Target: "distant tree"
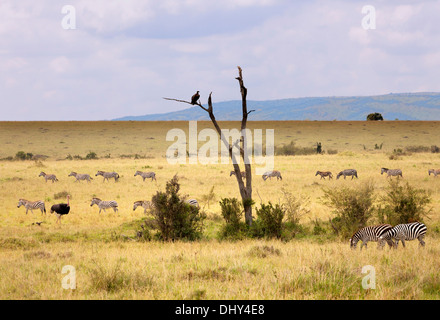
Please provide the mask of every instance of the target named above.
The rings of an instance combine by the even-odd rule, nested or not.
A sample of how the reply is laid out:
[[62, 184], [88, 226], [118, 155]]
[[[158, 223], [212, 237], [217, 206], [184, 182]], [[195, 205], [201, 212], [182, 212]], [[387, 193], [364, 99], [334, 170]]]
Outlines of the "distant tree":
[[383, 118], [381, 114], [379, 113], [372, 113], [367, 116], [367, 121], [379, 121], [377, 120], [383, 121]]

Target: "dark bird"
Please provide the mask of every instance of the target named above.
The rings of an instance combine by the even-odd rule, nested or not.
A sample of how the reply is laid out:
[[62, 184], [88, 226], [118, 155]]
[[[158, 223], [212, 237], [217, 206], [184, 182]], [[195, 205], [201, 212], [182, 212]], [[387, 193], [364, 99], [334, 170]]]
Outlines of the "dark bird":
[[200, 97], [199, 92], [198, 90], [192, 97], [191, 100], [191, 104], [193, 105], [197, 104], [198, 101]]
[[69, 213], [70, 209], [69, 199], [69, 195], [67, 195], [67, 204], [63, 203], [57, 204], [52, 205], [50, 212], [53, 213], [55, 212], [58, 218], [57, 222], [61, 223], [60, 220], [60, 219], [62, 215], [66, 215]]
[[42, 222], [35, 222], [31, 224], [34, 225], [35, 225], [35, 224], [39, 226], [41, 226], [41, 224], [45, 221], [40, 221]]

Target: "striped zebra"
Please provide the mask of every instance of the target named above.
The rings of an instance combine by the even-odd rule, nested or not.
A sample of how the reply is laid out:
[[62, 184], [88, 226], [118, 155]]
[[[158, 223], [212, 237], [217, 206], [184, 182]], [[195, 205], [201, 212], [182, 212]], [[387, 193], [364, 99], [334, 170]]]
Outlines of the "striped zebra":
[[440, 169], [429, 169], [428, 172], [429, 175], [431, 175], [431, 173], [435, 176], [433, 177], [438, 177], [436, 176], [440, 174]]
[[342, 171], [337, 174], [337, 179], [339, 179], [339, 177], [343, 175], [344, 177], [345, 180], [346, 178], [346, 176], [352, 176], [352, 180], [354, 177], [358, 178], [357, 173], [358, 172], [354, 169], [346, 169]]
[[381, 175], [383, 175], [383, 173], [387, 173], [387, 178], [388, 178], [392, 176], [397, 176], [398, 179], [399, 177], [399, 176], [403, 178], [402, 171], [401, 169], [395, 169], [381, 168]]
[[79, 182], [81, 180], [86, 180], [88, 182], [92, 182], [89, 180], [93, 179], [92, 180], [94, 179], [92, 178], [91, 178], [89, 174], [79, 174], [75, 172], [71, 172], [68, 176], [68, 177], [73, 176], [76, 178], [75, 182]]
[[[241, 173], [241, 177], [245, 179], [246, 177], [246, 172], [244, 171], [239, 172]], [[230, 171], [230, 176], [234, 175], [234, 176], [236, 175], [235, 171]]]
[[184, 203], [188, 203], [190, 205], [194, 206], [198, 208], [200, 208], [198, 201], [195, 199], [189, 199], [184, 201], [186, 202]]
[[315, 175], [315, 176], [319, 175], [322, 177], [320, 178], [325, 180], [325, 177], [329, 177], [329, 180], [333, 178], [331, 177], [333, 177], [331, 172], [327, 171], [325, 172], [317, 171]]
[[382, 234], [392, 228], [392, 226], [388, 224], [382, 224], [378, 225], [365, 227], [360, 229], [356, 232], [353, 235], [350, 239], [350, 246], [352, 249], [356, 249], [357, 243], [362, 240], [362, 243], [360, 247], [360, 251], [364, 245], [367, 249], [367, 245], [368, 241], [372, 241], [377, 242]]
[[27, 215], [29, 208], [33, 214], [33, 212], [34, 209], [40, 209], [42, 214], [46, 214], [46, 211], [44, 202], [40, 200], [34, 202], [23, 199], [19, 199], [18, 205], [17, 208], [19, 208], [23, 205], [26, 209], [26, 213]]
[[137, 172], [133, 175], [135, 176], [140, 175], [143, 179], [144, 182], [146, 178], [151, 178], [151, 181], [155, 180], [156, 182], [156, 176], [155, 172], [147, 172], [135, 171]]
[[41, 172], [39, 175], [39, 177], [42, 176], [44, 177], [46, 182], [49, 180], [52, 180], [52, 183], [56, 181], [58, 181], [58, 180], [54, 174], [46, 174], [45, 172]]
[[104, 177], [103, 182], [105, 182], [105, 180], [109, 181], [109, 178], [114, 178], [116, 183], [120, 177], [118, 173], [114, 172], [109, 172], [99, 171], [94, 175], [96, 176], [100, 175]]
[[272, 170], [274, 171], [269, 171], [265, 172], [262, 176], [263, 180], [266, 181], [267, 179], [268, 178], [275, 177], [278, 179], [276, 180], [281, 179], [282, 181], [282, 177], [280, 172], [276, 170]]
[[386, 241], [390, 246], [390, 244], [394, 238], [396, 241], [393, 247], [397, 248], [399, 240], [402, 242], [403, 247], [405, 247], [405, 240], [410, 241], [415, 239], [419, 239], [419, 246], [425, 246], [424, 238], [427, 231], [427, 227], [423, 223], [417, 222], [413, 222], [406, 224], [400, 224], [395, 226], [391, 229], [382, 234], [379, 239], [379, 246], [382, 247], [384, 246]]
[[144, 213], [147, 213], [147, 209], [151, 209], [155, 206], [154, 205], [152, 202], [144, 200], [139, 200], [141, 201], [135, 201], [133, 207], [133, 211], [135, 211], [137, 207], [141, 207], [144, 208]]
[[94, 197], [91, 202], [91, 205], [89, 206], [93, 206], [95, 203], [99, 208], [99, 214], [103, 208], [104, 212], [109, 208], [113, 208], [114, 212], [117, 212], [118, 210], [118, 205], [116, 201], [112, 200], [108, 201], [104, 201], [98, 198]]

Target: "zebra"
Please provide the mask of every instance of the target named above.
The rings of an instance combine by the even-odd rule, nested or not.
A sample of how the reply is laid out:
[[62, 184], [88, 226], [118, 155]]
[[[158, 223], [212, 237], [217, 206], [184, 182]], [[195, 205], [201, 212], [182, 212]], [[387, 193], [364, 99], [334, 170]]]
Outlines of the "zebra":
[[320, 178], [325, 180], [325, 177], [329, 177], [329, 180], [333, 178], [331, 177], [333, 177], [331, 172], [328, 171], [326, 172], [317, 171], [315, 175], [315, 176], [319, 175], [322, 177]]
[[[242, 178], [244, 178], [245, 180], [246, 176], [246, 172], [242, 171], [240, 173]], [[236, 175], [235, 171], [230, 171], [230, 176], [234, 175], [234, 176]]]
[[393, 176], [397, 176], [398, 179], [399, 177], [399, 176], [403, 178], [402, 171], [401, 169], [395, 169], [381, 168], [381, 176], [383, 173], [387, 173], [387, 178]]
[[23, 199], [19, 199], [18, 205], [17, 208], [19, 208], [23, 205], [26, 209], [26, 213], [27, 215], [29, 208], [33, 214], [33, 209], [40, 209], [42, 214], [46, 214], [46, 211], [44, 202], [40, 200], [34, 201], [34, 202]]
[[45, 172], [41, 172], [39, 175], [39, 177], [42, 176], [45, 178], [46, 182], [49, 180], [52, 180], [52, 183], [56, 181], [58, 181], [58, 180], [54, 174], [46, 174]]
[[89, 174], [79, 174], [75, 172], [71, 172], [68, 176], [68, 177], [73, 176], [76, 178], [75, 182], [79, 182], [81, 180], [87, 180], [87, 182], [92, 182], [89, 180], [93, 179], [92, 180], [94, 179], [92, 178], [91, 178]]
[[356, 232], [353, 235], [350, 239], [350, 246], [352, 249], [356, 249], [357, 243], [362, 240], [362, 243], [360, 247], [360, 251], [364, 245], [367, 249], [367, 242], [369, 241], [373, 241], [377, 242], [382, 234], [392, 228], [392, 226], [388, 224], [382, 224], [378, 225], [365, 227], [360, 229]]
[[157, 181], [155, 176], [156, 176], [155, 172], [147, 172], [135, 171], [137, 172], [133, 175], [135, 176], [140, 175], [143, 179], [144, 182], [146, 178], [151, 178], [151, 181], [155, 180], [156, 181]]
[[280, 172], [276, 170], [272, 170], [274, 171], [269, 171], [265, 172], [262, 176], [263, 180], [266, 181], [267, 179], [268, 178], [275, 177], [278, 179], [276, 180], [281, 179], [282, 181], [282, 177]]
[[404, 248], [405, 246], [405, 240], [411, 241], [410, 240], [419, 239], [419, 246], [425, 246], [425, 242], [423, 240], [427, 231], [427, 227], [423, 223], [417, 222], [413, 222], [406, 224], [400, 224], [395, 226], [384, 233], [379, 237], [379, 246], [382, 247], [385, 245], [385, 240], [389, 245], [392, 243], [392, 239], [396, 240], [394, 246], [397, 250], [398, 242], [401, 241]]
[[198, 201], [195, 199], [189, 199], [184, 201], [186, 202], [184, 203], [188, 203], [188, 204], [198, 208], [200, 208]]
[[139, 200], [141, 201], [135, 201], [133, 207], [133, 211], [135, 211], [137, 207], [142, 206], [140, 207], [144, 208], [144, 213], [148, 212], [147, 211], [147, 209], [153, 209], [154, 205], [152, 202], [143, 200]]
[[93, 206], [95, 203], [99, 208], [99, 213], [101, 213], [102, 208], [104, 211], [109, 208], [113, 208], [114, 212], [117, 212], [118, 210], [118, 205], [116, 201], [112, 200], [108, 201], [104, 201], [98, 198], [94, 197], [91, 202], [91, 205], [89, 206]]
[[358, 172], [354, 169], [346, 169], [338, 173], [337, 178], [338, 180], [339, 178], [339, 177], [343, 175], [344, 177], [345, 180], [346, 178], [346, 176], [352, 176], [352, 180], [354, 177], [358, 178], [357, 173]]
[[440, 174], [440, 169], [429, 169], [428, 172], [429, 175], [431, 175], [431, 173], [435, 176], [433, 177], [438, 177], [436, 176]]
[[105, 180], [109, 181], [109, 178], [114, 178], [116, 183], [120, 177], [118, 173], [114, 172], [109, 172], [99, 171], [94, 175], [96, 176], [100, 175], [104, 177], [103, 183]]

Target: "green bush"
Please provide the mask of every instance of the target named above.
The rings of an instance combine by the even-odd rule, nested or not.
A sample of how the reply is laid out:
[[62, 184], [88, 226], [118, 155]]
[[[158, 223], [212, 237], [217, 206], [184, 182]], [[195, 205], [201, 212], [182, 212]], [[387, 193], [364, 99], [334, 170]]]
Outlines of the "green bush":
[[290, 144], [280, 146], [280, 147], [276, 146], [275, 149], [275, 154], [278, 155], [288, 155], [286, 156], [293, 155], [307, 155], [316, 154], [316, 148], [312, 147], [298, 147], [296, 146], [294, 141], [291, 141]]
[[203, 230], [203, 222], [206, 216], [203, 212], [199, 212], [199, 208], [188, 204], [179, 196], [180, 185], [176, 174], [171, 180], [166, 183], [166, 191], [164, 192], [159, 191], [152, 197], [152, 201], [154, 208], [150, 211], [153, 215], [158, 232], [156, 235], [159, 239], [166, 241], [183, 240], [196, 240], [201, 238]]
[[98, 157], [96, 153], [91, 151], [86, 155], [85, 159], [89, 160], [93, 160], [98, 159]]
[[283, 230], [283, 220], [285, 216], [285, 210], [278, 204], [274, 205], [270, 202], [266, 205], [261, 203], [261, 207], [256, 209], [257, 217], [256, 221], [252, 224], [251, 231], [251, 235], [254, 237], [260, 238], [264, 237], [269, 238], [281, 238]]
[[343, 187], [335, 189], [327, 188], [323, 190], [324, 194], [323, 199], [324, 204], [332, 208], [335, 216], [330, 222], [335, 233], [345, 238], [350, 237], [354, 232], [363, 227], [365, 227], [375, 211], [373, 204], [375, 198], [374, 193], [374, 185], [369, 181], [359, 186], [361, 187], [353, 188]]
[[420, 221], [432, 210], [425, 207], [431, 202], [431, 197], [429, 192], [423, 189], [417, 189], [409, 185], [408, 181], [402, 185], [400, 181], [396, 179], [397, 180], [390, 180], [389, 185], [384, 196], [381, 197], [383, 207], [381, 206], [378, 211], [378, 218], [381, 223], [388, 223], [394, 225], [402, 223], [407, 223], [415, 221]]
[[224, 239], [235, 240], [242, 239], [246, 237], [247, 227], [246, 222], [242, 221], [243, 213], [242, 205], [240, 201], [236, 198], [222, 198], [219, 203], [221, 208], [221, 213], [226, 223], [222, 227], [219, 233], [220, 239]]
[[21, 160], [31, 160], [33, 156], [33, 154], [31, 153], [26, 153], [23, 151], [18, 151], [15, 156], [16, 159]]

